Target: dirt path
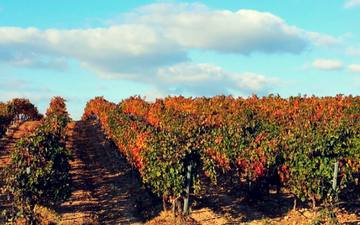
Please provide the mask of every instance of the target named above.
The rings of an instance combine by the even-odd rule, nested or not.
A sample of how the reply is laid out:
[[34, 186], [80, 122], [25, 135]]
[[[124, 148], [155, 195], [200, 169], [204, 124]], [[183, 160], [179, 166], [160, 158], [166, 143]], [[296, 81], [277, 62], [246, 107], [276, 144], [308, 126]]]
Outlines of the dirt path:
[[134, 208], [136, 203], [134, 198], [130, 198], [130, 195], [136, 195], [136, 191], [141, 192], [141, 182], [131, 179], [130, 169], [126, 163], [109, 144], [102, 133], [100, 126], [94, 121], [88, 121], [84, 122], [73, 122], [68, 125], [69, 129], [69, 135], [68, 148], [72, 149], [74, 160], [71, 164], [72, 168], [71, 174], [73, 175], [74, 185], [73, 195], [71, 199], [72, 204], [66, 203], [61, 206], [60, 211], [63, 218], [61, 224], [140, 224], [141, 220], [133, 215]]

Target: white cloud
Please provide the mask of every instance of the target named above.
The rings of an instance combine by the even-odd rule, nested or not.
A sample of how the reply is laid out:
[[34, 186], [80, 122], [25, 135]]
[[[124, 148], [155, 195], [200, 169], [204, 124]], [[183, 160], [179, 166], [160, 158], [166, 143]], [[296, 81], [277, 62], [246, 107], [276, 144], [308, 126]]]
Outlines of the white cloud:
[[35, 53], [15, 51], [11, 51], [7, 50], [3, 51], [0, 50], [0, 65], [4, 65], [4, 64], [17, 67], [23, 67], [37, 69], [48, 69], [56, 71], [61, 71], [59, 72], [66, 71], [69, 67], [68, 62], [62, 57], [49, 57], [40, 55]]
[[20, 93], [16, 92], [1, 92], [0, 97], [0, 102], [6, 102], [12, 100], [14, 98], [21, 98], [23, 97]]
[[348, 66], [348, 68], [349, 72], [354, 73], [360, 73], [360, 64], [352, 64]]
[[202, 50], [209, 50], [225, 53], [250, 54], [254, 52], [261, 52], [270, 54], [280, 52], [298, 54], [303, 51], [308, 43], [308, 38], [301, 29], [289, 25], [282, 19], [270, 13], [264, 13], [252, 10], [240, 10], [236, 12], [232, 12], [225, 10], [211, 10], [202, 4], [196, 3], [192, 4], [182, 3], [178, 4], [154, 4], [140, 8], [132, 13], [126, 15], [126, 24], [115, 25], [113, 20], [108, 28], [62, 30], [53, 29], [41, 30], [36, 28], [0, 27], [0, 64], [9, 65], [19, 67], [53, 69], [60, 71], [67, 69], [67, 61], [73, 59], [78, 60], [81, 66], [90, 70], [103, 79], [122, 79], [145, 83], [152, 85], [156, 88], [156, 92], [150, 92], [150, 95], [155, 96], [165, 93], [181, 94], [185, 91], [199, 95], [229, 94], [229, 90], [236, 90], [248, 94], [254, 92], [268, 94], [273, 87], [289, 84], [276, 78], [270, 78], [249, 72], [239, 73], [232, 73], [212, 64], [198, 64], [190, 62], [188, 56], [188, 51], [194, 48]]
[[318, 45], [322, 46], [326, 48], [333, 46], [339, 45], [341, 43], [341, 39], [340, 38], [336, 38], [332, 36], [326, 34], [322, 34], [315, 32], [306, 32], [306, 33], [308, 37], [314, 44], [314, 45]]
[[345, 53], [349, 55], [353, 55], [360, 56], [360, 48], [359, 48], [350, 47], [346, 49]]
[[270, 13], [265, 13], [252, 10], [240, 10], [236, 12], [232, 12], [225, 10], [220, 10], [212, 11], [204, 5], [198, 3], [192, 4], [185, 3], [181, 4], [155, 4], [138, 9], [138, 14], [133, 13], [127, 15], [127, 21], [134, 23], [146, 24], [157, 27], [160, 30], [168, 37], [178, 42], [181, 46], [200, 49], [210, 50], [214, 50], [219, 52], [249, 54], [255, 51], [268, 53], [281, 52], [288, 52], [298, 54], [303, 50], [307, 43], [304, 37], [302, 37], [302, 30], [294, 26], [287, 25], [285, 21], [278, 17]]
[[189, 63], [181, 63], [176, 65], [159, 69], [153, 84], [160, 88], [160, 94], [162, 89], [166, 89], [166, 93], [171, 92], [174, 94], [180, 94], [185, 92], [197, 95], [207, 95], [226, 94], [230, 94], [228, 90], [230, 89], [239, 91], [247, 95], [254, 93], [258, 93], [266, 95], [275, 87], [291, 85], [291, 82], [286, 82], [282, 81], [277, 78], [270, 78], [250, 72], [236, 73], [224, 70], [216, 65], [205, 63], [201, 64]]
[[159, 48], [160, 51], [169, 46], [169, 42], [157, 34], [152, 28], [142, 25], [124, 25], [120, 26], [113, 26], [109, 28], [101, 28], [82, 30], [60, 30], [52, 29], [44, 31], [33, 28], [21, 29], [23, 28], [3, 27], [0, 28], [0, 45], [4, 45], [11, 48], [24, 48], [24, 50], [45, 54], [59, 54], [71, 57], [80, 58], [87, 58], [91, 59], [104, 57], [108, 58], [125, 54], [128, 56], [134, 56], [154, 54], [155, 48]]
[[317, 59], [312, 63], [312, 66], [318, 69], [323, 70], [339, 70], [343, 69], [343, 63], [341, 61], [335, 60]]
[[[182, 61], [187, 60], [186, 51], [184, 50], [173, 41], [158, 34], [153, 28], [143, 25], [121, 25], [108, 28], [102, 28], [82, 30], [57, 30], [53, 29], [42, 31], [35, 28], [27, 28], [27, 29], [8, 27], [0, 27], [0, 46], [7, 54], [8, 62], [2, 59], [3, 63], [10, 63], [15, 66], [36, 65], [40, 64], [43, 57], [51, 57], [55, 58], [60, 57], [74, 58], [79, 60], [81, 64], [101, 74], [133, 74], [142, 73], [154, 67], [176, 63]], [[55, 61], [54, 65], [61, 66], [61, 62]], [[29, 56], [33, 61], [28, 61]]]
[[344, 6], [344, 8], [347, 8], [360, 7], [360, 0], [347, 0]]
[[10, 78], [8, 79], [0, 79], [0, 91], [37, 91], [48, 92], [51, 91], [47, 88], [39, 87], [31, 87], [32, 82], [26, 81], [22, 79], [16, 78]]
[[[285, 21], [270, 13], [263, 13], [252, 10], [241, 10], [234, 12], [224, 10], [212, 11], [204, 5], [197, 3], [192, 4], [183, 3], [179, 4], [154, 4], [137, 9], [136, 13], [126, 15], [128, 24], [114, 25], [108, 28], [61, 30], [51, 29], [43, 31], [35, 28], [0, 27], [0, 64], [5, 64], [20, 67], [54, 69], [62, 72], [68, 68], [67, 59], [77, 59], [81, 66], [93, 71], [102, 79], [124, 79], [150, 83], [155, 75], [161, 75], [162, 71], [170, 68], [174, 70], [178, 69], [175, 65], [189, 61], [187, 54], [191, 48], [205, 49], [221, 52], [248, 54], [255, 52], [273, 53], [278, 52], [300, 53], [307, 43], [306, 38], [302, 37], [302, 31], [296, 27], [287, 25]], [[210, 75], [204, 68], [197, 68], [203, 71], [195, 76], [177, 76], [178, 81], [184, 83], [199, 79], [203, 80]], [[161, 82], [166, 83], [165, 78]]]
[[235, 87], [245, 92], [250, 92], [254, 93], [266, 91], [269, 92], [272, 88], [285, 85], [286, 83], [282, 81], [277, 78], [269, 78], [264, 76], [249, 72], [244, 72], [246, 73], [239, 74], [231, 73], [229, 77], [230, 78], [230, 82], [234, 82]]
[[182, 63], [168, 67], [162, 68], [158, 70], [156, 78], [164, 83], [177, 83], [175, 84], [184, 83], [190, 83], [205, 82], [211, 80], [218, 80], [220, 81], [223, 77], [224, 72], [221, 68], [211, 64], [203, 63], [205, 64], [185, 63]]
[[24, 93], [9, 91], [11, 92], [1, 92], [0, 97], [0, 101], [1, 101], [5, 102], [10, 101], [14, 98], [24, 98], [29, 99], [31, 103], [36, 105], [44, 102], [48, 102], [46, 103], [49, 104], [51, 99], [54, 96], [50, 94], [37, 94], [28, 92], [24, 92]]
[[27, 83], [23, 80], [16, 78], [11, 78], [4, 80], [0, 80], [0, 90], [22, 90], [27, 91], [25, 90], [30, 90], [30, 88]]
[[327, 49], [327, 48], [337, 46], [343, 44], [345, 38], [353, 38], [356, 36], [351, 33], [352, 32], [347, 32], [344, 34], [340, 36], [336, 37], [326, 34], [316, 33], [318, 32], [305, 32], [306, 35], [309, 40], [316, 46], [321, 46]]
[[153, 102], [155, 102], [157, 98], [158, 99], [165, 98], [167, 96], [165, 92], [161, 92], [160, 90], [153, 88], [155, 89], [152, 89], [142, 94], [142, 96], [144, 96], [146, 101]]

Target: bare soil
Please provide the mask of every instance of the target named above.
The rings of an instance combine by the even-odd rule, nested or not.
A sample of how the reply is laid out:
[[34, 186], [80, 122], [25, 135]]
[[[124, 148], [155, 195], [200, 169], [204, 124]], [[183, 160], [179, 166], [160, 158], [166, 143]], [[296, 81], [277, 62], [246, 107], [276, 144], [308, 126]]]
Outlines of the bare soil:
[[[230, 224], [280, 224], [284, 225], [305, 224], [312, 224], [320, 214], [312, 211], [308, 205], [298, 203], [296, 212], [293, 209], [293, 197], [283, 188], [278, 196], [274, 187], [269, 193], [255, 193], [255, 196], [247, 197], [247, 188], [236, 173], [232, 174], [231, 184], [228, 177], [218, 181], [218, 185], [212, 185], [205, 176], [200, 179], [205, 188], [196, 196], [191, 196], [192, 207], [190, 216], [186, 218], [174, 218], [170, 212], [162, 212], [162, 200], [153, 195], [143, 186], [139, 174], [131, 169], [125, 158], [118, 152], [112, 142], [106, 139], [100, 126], [97, 121], [69, 122], [67, 147], [72, 150], [73, 156], [71, 173], [73, 178], [73, 190], [71, 199], [59, 207], [58, 212], [62, 219], [58, 219], [55, 213], [39, 209], [43, 217], [43, 224], [124, 224], [144, 224], [149, 225], [172, 224], [207, 224], [211, 225]], [[39, 122], [20, 121], [13, 125], [7, 135], [0, 143], [0, 169], [10, 162], [10, 153], [17, 140], [23, 136], [26, 129], [34, 129]], [[337, 216], [341, 224], [360, 224], [360, 207], [355, 205], [343, 205], [336, 209]], [[9, 204], [4, 196], [0, 196], [0, 210], [8, 208]]]
[[130, 197], [134, 195], [139, 195], [143, 192], [141, 182], [131, 177], [131, 172], [126, 160], [119, 155], [116, 150], [111, 147], [102, 133], [101, 128], [94, 120], [90, 122], [73, 122], [68, 125], [69, 129], [69, 139], [67, 147], [73, 151], [74, 160], [71, 164], [72, 168], [71, 174], [73, 175], [74, 187], [72, 198], [70, 200], [72, 204], [66, 203], [61, 206], [59, 211], [62, 216], [61, 224], [140, 224], [141, 220], [133, 215], [133, 211], [136, 204], [136, 198]]

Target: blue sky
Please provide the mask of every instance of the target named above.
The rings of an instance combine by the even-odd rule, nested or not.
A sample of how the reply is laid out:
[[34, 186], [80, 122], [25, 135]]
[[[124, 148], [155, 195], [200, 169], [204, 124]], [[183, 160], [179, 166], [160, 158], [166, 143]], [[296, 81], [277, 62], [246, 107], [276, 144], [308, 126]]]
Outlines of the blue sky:
[[116, 103], [131, 96], [140, 95], [151, 101], [170, 95], [199, 96], [229, 95], [240, 96], [279, 94], [285, 98], [294, 95], [334, 96], [340, 93], [347, 95], [359, 95], [360, 81], [360, 0], [341, 0], [335, 1], [315, 0], [247, 0], [235, 1], [231, 0], [185, 1], [121, 1], [105, 0], [101, 1], [83, 0], [72, 1], [36, 0], [32, 1], [18, 0], [2, 0], [0, 4], [0, 101], [7, 101], [19, 97], [28, 98], [44, 113], [49, 104], [51, 97], [59, 95], [68, 100], [68, 110], [74, 120], [80, 119], [87, 101], [97, 96], [103, 96], [107, 99]]

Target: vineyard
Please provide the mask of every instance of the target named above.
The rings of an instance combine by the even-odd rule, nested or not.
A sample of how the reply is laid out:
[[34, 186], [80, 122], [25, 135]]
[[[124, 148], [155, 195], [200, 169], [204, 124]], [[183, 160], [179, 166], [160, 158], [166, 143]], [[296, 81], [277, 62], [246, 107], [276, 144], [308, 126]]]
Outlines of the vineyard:
[[[319, 224], [327, 222], [338, 223], [338, 217], [333, 210], [341, 204], [357, 204], [360, 192], [358, 182], [360, 174], [360, 97], [338, 95], [324, 98], [300, 96], [285, 99], [278, 96], [259, 97], [255, 96], [246, 99], [227, 96], [218, 96], [211, 98], [199, 98], [169, 97], [150, 103], [137, 96], [131, 97], [116, 104], [99, 97], [90, 100], [85, 107], [82, 124], [97, 120], [112, 152], [112, 164], [127, 164], [131, 169], [131, 179], [138, 179], [149, 197], [155, 202], [160, 198], [163, 212], [170, 210], [175, 219], [181, 217], [189, 222], [196, 203], [206, 191], [219, 186], [239, 193], [250, 202], [269, 194], [270, 190], [276, 190], [277, 194], [285, 193], [293, 199], [292, 208], [296, 209], [308, 205], [315, 211], [323, 212], [313, 222]], [[66, 110], [65, 100], [60, 97], [54, 97], [44, 118], [27, 99], [15, 99], [9, 103], [0, 103], [0, 131], [3, 137], [12, 121], [20, 115], [32, 120], [40, 120], [39, 128], [29, 132], [14, 146], [11, 156], [12, 163], [3, 170], [2, 182], [4, 194], [10, 196], [14, 208], [5, 214], [8, 221], [24, 218], [30, 224], [36, 224], [39, 216], [36, 212], [36, 207], [41, 206], [55, 211], [71, 198], [72, 179], [69, 173], [74, 155], [66, 146], [68, 128], [71, 120]], [[83, 129], [93, 129], [84, 127], [78, 129], [79, 136]], [[114, 155], [119, 154], [118, 160]]]
[[38, 224], [39, 218], [35, 208], [40, 206], [45, 208], [52, 209], [60, 203], [67, 200], [71, 195], [71, 179], [69, 175], [71, 152], [65, 147], [66, 133], [65, 128], [70, 119], [67, 113], [64, 101], [61, 97], [54, 97], [51, 102], [45, 118], [39, 114], [36, 108], [28, 100], [22, 99], [16, 99], [3, 106], [3, 118], [2, 123], [3, 131], [8, 126], [10, 121], [20, 114], [30, 119], [41, 119], [36, 129], [32, 131], [26, 131], [26, 135], [17, 142], [11, 154], [11, 162], [3, 169], [1, 178], [2, 190], [3, 195], [7, 196], [12, 202], [12, 208], [3, 212], [7, 222], [13, 222], [19, 219], [24, 219], [26, 224]]
[[[120, 152], [126, 156], [130, 164], [139, 171], [145, 185], [163, 199], [165, 211], [167, 202], [171, 203], [175, 215], [175, 206], [181, 204], [179, 199], [187, 199], [187, 176], [191, 170], [191, 189], [194, 194], [207, 187], [200, 186], [199, 174], [204, 174], [216, 185], [218, 177], [223, 177], [235, 170], [247, 184], [250, 192], [265, 192], [271, 184], [286, 187], [294, 197], [294, 209], [296, 205], [296, 200], [307, 201], [315, 208], [317, 203], [332, 207], [339, 198], [345, 201], [358, 200], [359, 156], [359, 115], [360, 97], [338, 95], [334, 98], [330, 97], [323, 98], [300, 96], [287, 99], [271, 96], [260, 98], [256, 96], [247, 99], [218, 96], [211, 98], [200, 98], [168, 97], [164, 99], [157, 99], [155, 103], [149, 103], [138, 97], [132, 97], [117, 104], [111, 103], [100, 97], [91, 100], [86, 106], [83, 121], [94, 116], [99, 119], [108, 138], [114, 141]], [[336, 178], [333, 177], [335, 164], [339, 165]]]

